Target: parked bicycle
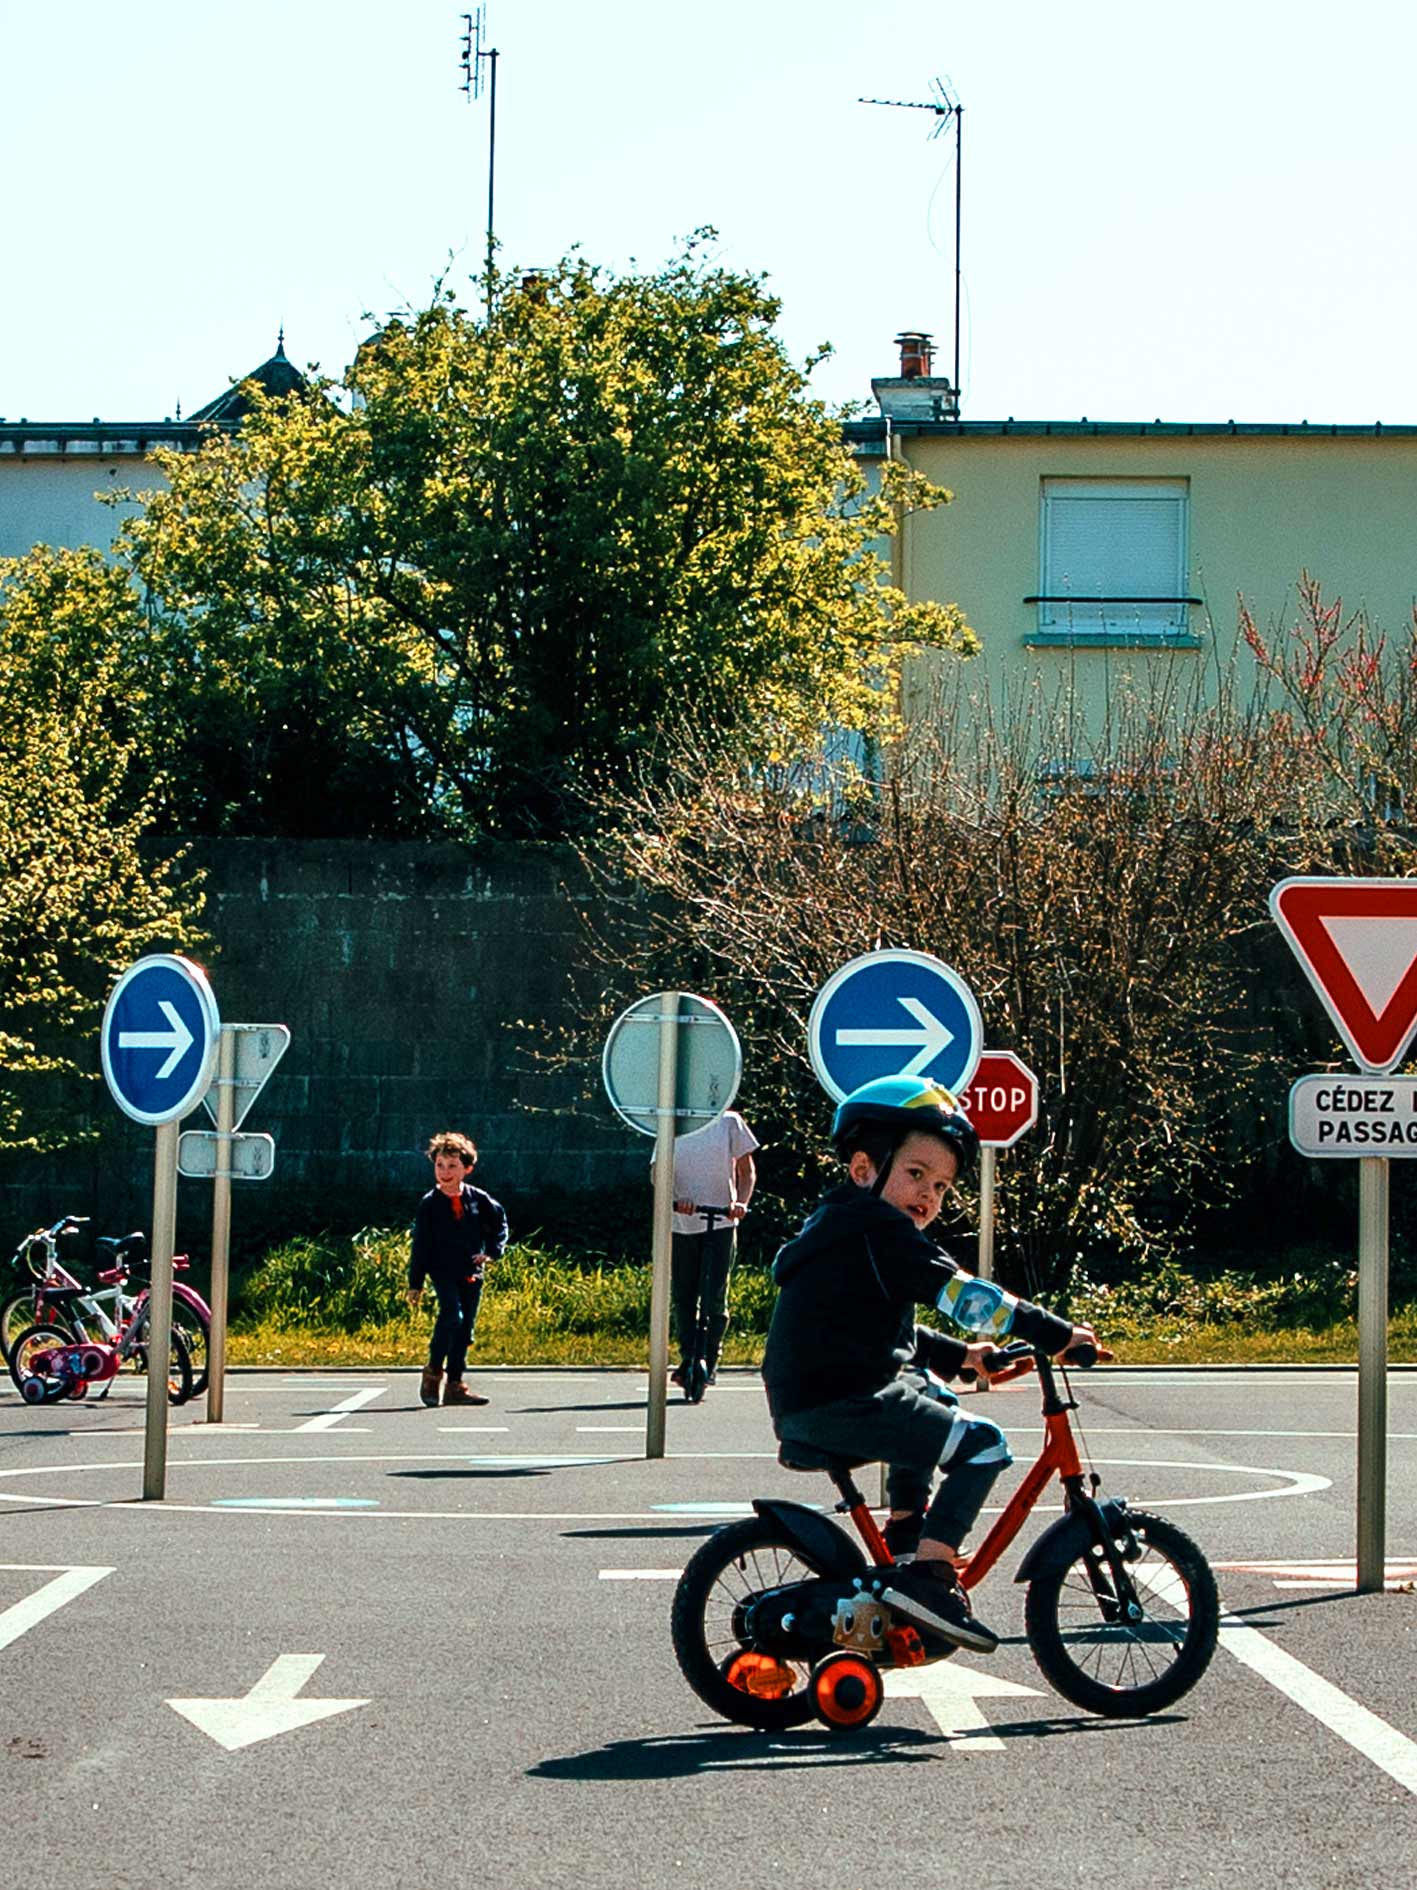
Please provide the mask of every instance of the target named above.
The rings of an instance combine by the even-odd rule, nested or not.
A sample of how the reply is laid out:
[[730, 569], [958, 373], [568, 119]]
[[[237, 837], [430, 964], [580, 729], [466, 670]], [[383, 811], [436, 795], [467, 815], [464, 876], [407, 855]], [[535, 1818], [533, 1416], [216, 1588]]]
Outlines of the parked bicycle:
[[[18, 1335], [40, 1325], [56, 1333], [56, 1345], [65, 1338], [78, 1343], [119, 1344], [130, 1329], [134, 1310], [150, 1289], [146, 1284], [136, 1298], [128, 1293], [130, 1271], [143, 1267], [148, 1257], [147, 1237], [140, 1231], [123, 1236], [98, 1237], [94, 1243], [95, 1259], [110, 1263], [98, 1273], [98, 1286], [86, 1287], [58, 1258], [61, 1241], [87, 1224], [83, 1217], [67, 1216], [23, 1241], [13, 1264], [26, 1266], [35, 1276], [35, 1284], [11, 1296], [0, 1309], [0, 1345], [18, 1387], [12, 1356]], [[199, 1395], [207, 1389], [211, 1316], [207, 1302], [195, 1288], [174, 1277], [172, 1330], [181, 1340], [190, 1361], [192, 1382], [187, 1396]], [[123, 1357], [145, 1370], [146, 1346], [139, 1338]], [[174, 1273], [186, 1270], [190, 1263], [186, 1255], [173, 1255]]]
[[[788, 1500], [755, 1499], [754, 1516], [718, 1529], [691, 1558], [675, 1591], [671, 1626], [677, 1660], [694, 1693], [725, 1719], [763, 1729], [785, 1729], [816, 1717], [829, 1728], [848, 1731], [871, 1723], [884, 1700], [883, 1669], [948, 1658], [956, 1649], [920, 1629], [891, 1605], [891, 1554], [852, 1473], [864, 1462], [789, 1443], [778, 1454], [784, 1468], [827, 1472], [841, 1496], [835, 1511], [850, 1516], [867, 1553], [821, 1512]], [[1200, 1548], [1169, 1519], [1129, 1507], [1124, 1498], [1101, 1498], [1098, 1474], [1084, 1470], [1068, 1414], [1078, 1409], [1066, 1371], [1035, 1346], [1020, 1341], [992, 1354], [986, 1365], [993, 1383], [1038, 1371], [1046, 1436], [1038, 1457], [959, 1576], [966, 1590], [978, 1586], [1011, 1544], [1054, 1475], [1064, 1490], [1065, 1511], [1028, 1549], [1014, 1579], [1027, 1585], [1023, 1621], [1033, 1657], [1050, 1684], [1072, 1704], [1104, 1716], [1143, 1716], [1161, 1711], [1188, 1692], [1203, 1675], [1217, 1644], [1219, 1605], [1214, 1576]], [[1068, 1362], [1085, 1369], [1097, 1361], [1093, 1347], [1078, 1347]]]

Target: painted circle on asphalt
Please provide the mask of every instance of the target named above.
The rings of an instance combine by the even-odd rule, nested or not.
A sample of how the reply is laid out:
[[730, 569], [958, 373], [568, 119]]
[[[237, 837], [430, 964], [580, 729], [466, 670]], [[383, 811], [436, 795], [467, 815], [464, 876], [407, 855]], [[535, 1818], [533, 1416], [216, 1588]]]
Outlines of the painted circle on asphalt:
[[[0, 1503], [113, 1509], [128, 1515], [203, 1512], [227, 1515], [339, 1516], [364, 1520], [462, 1520], [472, 1523], [506, 1521], [525, 1522], [650, 1521], [671, 1516], [712, 1518], [749, 1512], [751, 1500], [726, 1505], [722, 1500], [680, 1500], [631, 1509], [411, 1509], [378, 1500], [279, 1492], [247, 1496], [219, 1488], [192, 1501], [183, 1488], [199, 1472], [266, 1470], [295, 1472], [307, 1482], [320, 1465], [338, 1468], [346, 1482], [351, 1466], [432, 1466], [431, 1475], [442, 1465], [451, 1477], [478, 1471], [531, 1474], [645, 1462], [643, 1455], [411, 1453], [185, 1458], [168, 1454], [168, 1495], [161, 1503], [135, 1504], [132, 1496], [143, 1467], [141, 1460], [4, 1469], [0, 1474]], [[1167, 1460], [1097, 1458], [1099, 1468], [1202, 1473], [1212, 1476], [1257, 1478], [1273, 1486], [1172, 1497], [1148, 1494], [1133, 1500], [1147, 1509], [1202, 1507], [1313, 1495], [1331, 1487], [1331, 1479], [1312, 1473], [1266, 1467]], [[34, 1490], [34, 1480], [85, 1478], [108, 1474], [125, 1480], [121, 1493], [94, 1495], [72, 1490], [52, 1495]], [[746, 1463], [776, 1462], [772, 1452], [714, 1453], [715, 1463], [738, 1457]], [[1057, 1513], [1060, 1504], [1039, 1503], [1035, 1515]], [[694, 1463], [692, 1453], [673, 1457], [675, 1466]]]

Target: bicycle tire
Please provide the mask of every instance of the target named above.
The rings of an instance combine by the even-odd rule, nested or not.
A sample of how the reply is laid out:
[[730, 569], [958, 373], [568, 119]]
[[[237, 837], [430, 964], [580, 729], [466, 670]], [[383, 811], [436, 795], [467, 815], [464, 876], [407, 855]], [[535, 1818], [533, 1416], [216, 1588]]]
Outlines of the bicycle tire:
[[198, 1310], [187, 1302], [174, 1300], [173, 1329], [181, 1333], [188, 1350], [192, 1367], [193, 1379], [191, 1395], [195, 1397], [203, 1395], [209, 1387], [210, 1324]]
[[[184, 1404], [192, 1398], [194, 1381], [190, 1352], [181, 1330], [174, 1324], [169, 1333], [168, 1388], [168, 1402], [175, 1406]], [[144, 1344], [136, 1344], [128, 1355], [137, 1374], [146, 1375], [148, 1368], [148, 1347]]]
[[40, 1320], [36, 1318], [36, 1292], [29, 1288], [13, 1295], [0, 1308], [0, 1347], [7, 1366], [15, 1338], [29, 1326], [39, 1323], [62, 1324], [54, 1319]]
[[1189, 1691], [1204, 1674], [1218, 1643], [1219, 1603], [1214, 1576], [1202, 1551], [1181, 1529], [1167, 1519], [1144, 1512], [1128, 1510], [1126, 1520], [1141, 1547], [1141, 1556], [1127, 1564], [1145, 1614], [1140, 1622], [1110, 1619], [1089, 1578], [1089, 1562], [1107, 1571], [1100, 1549], [1092, 1544], [1070, 1556], [1064, 1554], [1044, 1566], [1029, 1585], [1025, 1596], [1025, 1629], [1036, 1663], [1051, 1685], [1072, 1704], [1106, 1717], [1141, 1717], [1163, 1710]]
[[[52, 1347], [73, 1344], [73, 1336], [67, 1329], [54, 1324], [38, 1322], [17, 1333], [6, 1362], [13, 1383], [23, 1397], [25, 1378], [38, 1375], [26, 1369], [27, 1355]], [[51, 1401], [62, 1395], [63, 1385], [58, 1379], [46, 1380], [45, 1401]]]
[[676, 1588], [671, 1611], [671, 1634], [676, 1658], [686, 1681], [700, 1699], [722, 1718], [760, 1730], [779, 1731], [808, 1722], [816, 1711], [809, 1660], [782, 1662], [794, 1675], [793, 1690], [783, 1698], [757, 1697], [730, 1683], [725, 1672], [735, 1657], [748, 1650], [733, 1622], [743, 1601], [765, 1589], [826, 1573], [804, 1557], [779, 1526], [756, 1515], [718, 1530], [691, 1557]]

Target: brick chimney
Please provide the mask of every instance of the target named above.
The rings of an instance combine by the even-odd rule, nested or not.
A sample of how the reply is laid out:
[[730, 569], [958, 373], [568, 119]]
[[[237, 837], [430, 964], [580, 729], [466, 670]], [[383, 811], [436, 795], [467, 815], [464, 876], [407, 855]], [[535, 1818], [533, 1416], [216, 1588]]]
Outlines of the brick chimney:
[[937, 377], [932, 374], [934, 351], [932, 335], [927, 331], [905, 330], [894, 337], [899, 353], [899, 375], [891, 377], [874, 378], [871, 383], [872, 391], [882, 414], [894, 420], [921, 422], [959, 420], [958, 392], [945, 377]]

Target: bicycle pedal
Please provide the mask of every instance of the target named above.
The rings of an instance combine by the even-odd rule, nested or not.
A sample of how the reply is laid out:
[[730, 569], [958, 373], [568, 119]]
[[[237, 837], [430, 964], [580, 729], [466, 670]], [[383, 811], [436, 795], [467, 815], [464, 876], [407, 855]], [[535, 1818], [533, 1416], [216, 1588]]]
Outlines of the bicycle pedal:
[[885, 1638], [894, 1664], [902, 1668], [924, 1664], [928, 1658], [922, 1639], [914, 1626], [900, 1625], [887, 1630]]

